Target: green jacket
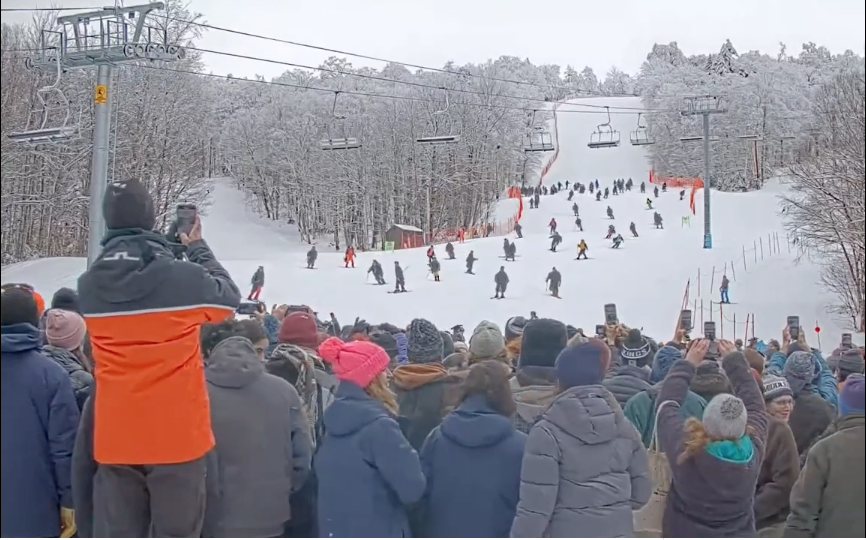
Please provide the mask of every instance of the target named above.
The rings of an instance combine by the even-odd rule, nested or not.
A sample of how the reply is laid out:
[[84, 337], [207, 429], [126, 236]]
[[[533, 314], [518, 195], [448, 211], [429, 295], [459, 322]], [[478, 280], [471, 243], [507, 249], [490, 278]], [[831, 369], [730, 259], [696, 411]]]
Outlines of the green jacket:
[[[641, 391], [628, 400], [623, 410], [625, 415], [632, 423], [639, 433], [645, 447], [649, 448], [652, 439], [656, 408], [656, 399], [661, 388], [660, 382], [648, 390]], [[684, 419], [691, 417], [701, 419], [707, 403], [703, 398], [693, 392], [689, 391], [683, 403], [681, 412]]]

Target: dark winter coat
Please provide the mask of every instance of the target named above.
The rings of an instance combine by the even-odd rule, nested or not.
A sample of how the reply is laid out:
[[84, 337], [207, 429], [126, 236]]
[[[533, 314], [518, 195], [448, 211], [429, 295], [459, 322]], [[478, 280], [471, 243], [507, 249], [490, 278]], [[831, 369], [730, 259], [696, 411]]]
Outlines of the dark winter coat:
[[441, 263], [436, 259], [432, 259], [429, 264], [430, 270], [433, 273], [437, 273], [441, 271]]
[[2, 417], [2, 494], [0, 498], [0, 537], [57, 537], [61, 529], [60, 508], [73, 508], [71, 485], [71, 461], [79, 418], [79, 411], [69, 377], [63, 367], [40, 352], [42, 335], [39, 329], [27, 323], [0, 327], [0, 366], [2, 383], [0, 413]]
[[308, 261], [308, 262], [312, 263], [316, 261], [318, 254], [318, 253], [315, 247], [313, 247], [308, 251], [306, 256]]
[[495, 278], [495, 284], [503, 287], [509, 283], [509, 278], [507, 274], [504, 270], [501, 270], [496, 273]]
[[801, 457], [801, 464], [805, 462], [806, 452], [821, 436], [834, 420], [835, 412], [831, 405], [818, 395], [811, 392], [807, 389], [799, 394], [794, 399], [794, 406], [791, 412], [788, 423], [795, 439], [798, 453]]
[[800, 470], [800, 462], [793, 434], [787, 422], [769, 416], [766, 454], [757, 480], [754, 507], [757, 530], [784, 522], [788, 514], [790, 493], [798, 477]]
[[408, 364], [399, 366], [395, 369], [393, 383], [398, 403], [401, 427], [405, 436], [413, 448], [419, 452], [430, 432], [439, 425], [451, 407], [455, 405], [453, 395], [461, 379], [459, 374], [449, 374], [443, 364], [433, 363], [431, 364]]
[[55, 361], [59, 365], [64, 368], [68, 375], [80, 411], [83, 407], [85, 402], [93, 394], [94, 381], [93, 377], [84, 367], [78, 359], [72, 352], [50, 345], [43, 345], [42, 350], [43, 354]]
[[319, 533], [321, 537], [411, 537], [406, 507], [419, 501], [424, 494], [426, 483], [418, 455], [402, 434], [396, 421], [380, 402], [369, 396], [363, 389], [351, 382], [341, 381], [335, 401], [325, 413], [324, 422], [326, 431], [313, 463], [318, 481]]
[[866, 488], [863, 480], [866, 473], [866, 427], [864, 415], [847, 415], [842, 419], [837, 432], [819, 442], [810, 450], [806, 463], [791, 493], [791, 508], [784, 531], [784, 537], [848, 538], [863, 538], [866, 534], [866, 518], [864, 512], [866, 505]]
[[312, 451], [310, 429], [297, 391], [287, 382], [266, 372], [250, 340], [233, 336], [221, 342], [214, 348], [206, 362], [205, 375], [208, 385], [211, 419], [216, 445], [207, 457], [207, 509], [203, 535], [213, 537], [274, 537], [282, 534], [285, 524], [291, 519], [289, 501], [290, 494], [300, 488], [309, 473]]
[[549, 284], [552, 287], [556, 286], [557, 288], [561, 283], [562, 277], [559, 271], [553, 269], [547, 276], [546, 280]]
[[622, 408], [624, 408], [629, 400], [641, 391], [649, 391], [652, 387], [649, 381], [650, 371], [647, 367], [641, 367], [629, 365], [625, 365], [617, 368], [611, 372], [610, 376], [603, 381], [603, 385], [612, 393]]
[[442, 420], [441, 425], [432, 431], [421, 451], [421, 460], [427, 481], [427, 487], [424, 504], [422, 529], [425, 537], [436, 538], [504, 538], [508, 537], [518, 503], [521, 465], [527, 435], [515, 430], [510, 420], [495, 412], [481, 395], [468, 398]]
[[[633, 424], [640, 434], [645, 447], [649, 447], [652, 439], [657, 407], [663, 401], [658, 398], [662, 387], [661, 381], [647, 390], [639, 392], [629, 399], [624, 408], [624, 414]], [[706, 406], [706, 401], [695, 393], [687, 391], [679, 411], [683, 420], [692, 417], [700, 419]]]
[[[721, 537], [754, 537], [756, 533], [754, 510], [755, 487], [765, 453], [768, 419], [761, 391], [742, 353], [732, 353], [722, 359], [723, 367], [731, 382], [734, 392], [744, 403], [748, 414], [747, 425], [751, 432], [751, 453], [744, 459], [738, 460], [721, 458], [706, 449], [680, 463], [679, 458], [684, 449], [684, 421], [677, 405], [666, 405], [660, 409], [658, 424], [659, 441], [671, 468], [672, 481], [665, 507], [662, 528], [662, 538]], [[669, 400], [681, 405], [685, 399], [696, 369], [688, 362], [682, 359], [674, 365], [665, 380], [658, 398], [660, 404]]]
[[531, 430], [526, 444], [521, 473], [520, 498], [510, 536], [525, 538], [554, 537], [628, 537], [634, 534], [632, 511], [645, 505], [652, 493], [652, 483], [648, 476], [648, 458], [637, 432], [624, 416], [613, 395], [600, 385], [571, 388], [557, 396]]
[[264, 287], [264, 281], [265, 277], [263, 268], [258, 268], [254, 274], [251, 281], [251, 285], [254, 287]]
[[396, 282], [402, 283], [406, 281], [405, 280], [403, 270], [399, 265], [395, 265], [395, 270], [394, 268]]
[[94, 503], [93, 494], [94, 480], [98, 466], [93, 456], [94, 440], [94, 405], [95, 397], [91, 396], [85, 403], [82, 409], [71, 463], [71, 483], [72, 497], [74, 505], [78, 538], [91, 538], [100, 537], [105, 535], [94, 522]]

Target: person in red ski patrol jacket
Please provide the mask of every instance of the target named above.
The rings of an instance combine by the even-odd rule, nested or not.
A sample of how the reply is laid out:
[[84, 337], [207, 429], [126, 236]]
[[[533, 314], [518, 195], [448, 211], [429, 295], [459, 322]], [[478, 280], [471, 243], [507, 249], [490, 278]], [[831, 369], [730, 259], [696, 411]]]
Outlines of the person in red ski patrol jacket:
[[557, 223], [555, 219], [556, 218], [552, 218], [549, 223], [550, 232], [551, 236], [555, 231], [556, 233]]
[[459, 243], [463, 243], [465, 239], [465, 230], [463, 227], [459, 228], [457, 236], [458, 238]]
[[344, 258], [345, 266], [347, 269], [351, 265], [352, 268], [356, 267], [354, 263], [355, 255], [355, 250], [351, 245], [347, 247]]
[[434, 248], [431, 244], [428, 249], [427, 252], [428, 262], [432, 261], [433, 258], [435, 258], [435, 253]]

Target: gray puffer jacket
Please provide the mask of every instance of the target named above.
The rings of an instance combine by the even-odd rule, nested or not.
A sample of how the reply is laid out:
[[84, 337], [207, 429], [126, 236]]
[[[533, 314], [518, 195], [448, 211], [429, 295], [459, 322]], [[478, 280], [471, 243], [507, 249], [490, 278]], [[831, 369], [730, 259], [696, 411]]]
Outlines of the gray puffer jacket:
[[541, 416], [529, 435], [522, 465], [519, 503], [510, 536], [531, 538], [546, 537], [629, 537], [634, 535], [632, 511], [641, 507], [648, 501], [652, 490], [652, 483], [648, 475], [648, 456], [636, 430], [626, 418], [613, 395], [601, 385], [573, 387], [559, 395]]
[[641, 367], [629, 365], [617, 367], [603, 382], [603, 385], [612, 393], [621, 407], [624, 407], [630, 398], [642, 391], [651, 389], [652, 385], [649, 381], [651, 371], [646, 367]]
[[50, 345], [43, 345], [42, 352], [66, 370], [69, 377], [79, 410], [82, 410], [87, 398], [93, 394], [94, 382], [94, 377], [87, 371], [79, 360], [72, 352]]

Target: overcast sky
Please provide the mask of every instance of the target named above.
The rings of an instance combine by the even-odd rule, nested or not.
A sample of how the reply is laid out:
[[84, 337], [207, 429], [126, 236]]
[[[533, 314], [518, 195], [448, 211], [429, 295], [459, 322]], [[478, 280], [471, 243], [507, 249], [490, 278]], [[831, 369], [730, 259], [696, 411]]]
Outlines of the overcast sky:
[[[727, 0], [723, 2], [703, 0], [620, 0], [616, 2], [582, 0], [190, 0], [191, 9], [202, 13], [209, 24], [330, 48], [439, 68], [450, 59], [458, 64], [479, 62], [505, 55], [528, 58], [535, 64], [573, 65], [579, 70], [588, 64], [601, 79], [612, 65], [634, 75], [654, 43], [677, 42], [686, 55], [717, 52], [725, 39], [730, 39], [740, 54], [754, 49], [775, 54], [781, 41], [787, 45], [789, 54], [797, 54], [804, 42], [812, 41], [838, 54], [848, 49], [864, 54], [866, 8], [863, 0]], [[330, 53], [208, 30], [198, 47], [316, 66], [326, 59]], [[277, 76], [287, 68], [281, 66], [208, 54], [205, 59], [210, 70], [218, 74]], [[111, 5], [113, 0], [54, 0], [54, 4], [66, 7]], [[52, 3], [42, 0], [2, 0], [2, 7], [47, 7]], [[26, 21], [28, 14], [3, 13], [3, 22]], [[354, 66], [382, 67], [381, 63], [349, 57]], [[147, 0], [125, 0], [127, 7]]]

